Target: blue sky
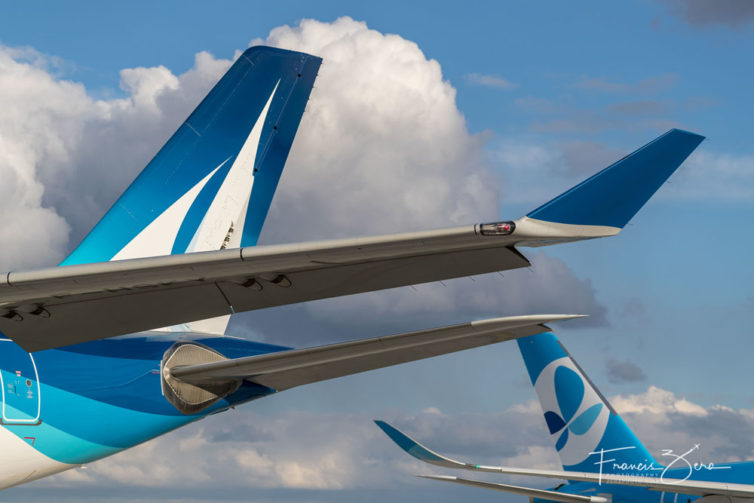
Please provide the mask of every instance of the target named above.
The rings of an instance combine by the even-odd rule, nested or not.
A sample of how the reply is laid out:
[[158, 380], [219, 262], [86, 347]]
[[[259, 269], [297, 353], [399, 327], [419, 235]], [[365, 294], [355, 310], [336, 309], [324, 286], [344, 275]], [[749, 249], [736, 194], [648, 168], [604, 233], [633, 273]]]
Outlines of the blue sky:
[[[652, 449], [660, 450], [663, 437], [678, 442], [708, 442], [714, 455], [754, 457], [754, 436], [733, 428], [726, 438], [682, 419], [704, 410], [708, 429], [730, 407], [730, 421], [750, 416], [754, 398], [750, 390], [754, 296], [750, 223], [754, 210], [754, 145], [752, 141], [754, 12], [735, 0], [706, 4], [697, 0], [620, 2], [408, 2], [354, 3], [333, 1], [223, 2], [220, 8], [197, 2], [126, 3], [46, 2], [5, 4], [0, 19], [0, 44], [9, 62], [0, 68], [0, 86], [14, 86], [12, 70], [28, 64], [54, 93], [42, 92], [23, 104], [5, 103], [0, 133], [21, 152], [38, 152], [27, 163], [36, 183], [27, 203], [29, 215], [43, 212], [50, 228], [35, 255], [9, 244], [0, 256], [1, 270], [48, 265], [69, 251], [191, 109], [223, 64], [255, 39], [317, 45], [296, 31], [302, 19], [317, 19], [321, 30], [379, 34], [362, 63], [379, 77], [378, 56], [390, 50], [412, 54], [414, 66], [386, 76], [439, 93], [438, 124], [412, 119], [413, 105], [388, 113], [401, 87], [369, 88], [363, 99], [381, 105], [386, 123], [402, 135], [378, 137], [386, 142], [377, 150], [367, 121], [354, 151], [341, 147], [317, 151], [317, 105], [335, 107], [344, 119], [361, 118], [358, 101], [337, 100], [327, 86], [339, 83], [337, 60], [315, 90], [309, 130], [306, 116], [270, 217], [272, 224], [310, 217], [305, 239], [366, 233], [355, 217], [369, 217], [378, 233], [455, 224], [454, 215], [483, 212], [478, 218], [515, 218], [670, 128], [683, 127], [709, 138], [619, 237], [524, 252], [535, 260], [533, 270], [435, 285], [242, 315], [233, 325], [233, 333], [297, 346], [392, 333], [476, 318], [526, 312], [584, 310], [594, 321], [557, 331], [581, 365], [608, 396], [619, 395]], [[246, 406], [246, 410], [173, 435], [168, 443], [211, 438], [213, 430], [267, 421], [282, 453], [279, 460], [312, 459], [318, 446], [337, 443], [345, 461], [356, 447], [371, 450], [379, 477], [359, 463], [341, 478], [323, 469], [331, 482], [314, 492], [311, 483], [291, 484], [282, 474], [259, 493], [258, 500], [383, 499], [386, 484], [401, 493], [391, 499], [429, 501], [465, 496], [407, 476], [421, 470], [404, 459], [367, 421], [383, 416], [470, 459], [484, 441], [458, 446], [447, 437], [471, 438], [452, 427], [473, 424], [500, 444], [500, 454], [482, 453], [491, 463], [548, 463], [545, 422], [527, 428], [510, 418], [534, 396], [515, 346], [503, 344], [307, 387]], [[152, 489], [119, 474], [148, 461], [151, 451], [138, 451], [87, 473], [0, 493], [0, 500], [42, 500], [62, 486], [73, 499], [101, 497], [103, 480], [124, 501], [146, 501]], [[461, 188], [433, 211], [411, 210], [410, 189], [445, 179], [458, 188], [474, 177], [486, 182], [470, 204]], [[365, 201], [362, 207], [340, 207], [327, 200], [329, 172], [333, 181], [348, 173], [361, 189], [367, 182], [383, 202]], [[340, 425], [316, 430], [321, 437], [315, 445], [294, 443], [302, 422]], [[376, 182], [367, 176], [385, 149], [395, 169]], [[162, 486], [176, 498], [204, 498], [168, 478]], [[254, 486], [240, 483], [222, 494], [231, 500]], [[338, 431], [365, 436], [359, 442], [326, 437]], [[107, 124], [87, 143], [90, 124]], [[266, 242], [293, 239], [270, 230]], [[194, 56], [204, 50], [212, 54], [203, 65]], [[45, 96], [71, 105], [45, 105]], [[13, 136], [26, 127], [40, 135]], [[77, 133], [50, 135], [56, 127]], [[266, 454], [275, 463], [275, 445]]]
[[[746, 65], [751, 35], [745, 24], [734, 28], [721, 24], [697, 27], [669, 14], [662, 2], [628, 2], [606, 8], [602, 2], [549, 3], [544, 6], [523, 2], [467, 2], [463, 7], [445, 2], [385, 2], [378, 5], [365, 3], [286, 1], [260, 7], [244, 2], [226, 2], [221, 9], [211, 9], [200, 3], [171, 2], [104, 5], [88, 2], [44, 3], [30, 12], [23, 3], [5, 5], [1, 22], [4, 45], [30, 45], [44, 53], [59, 56], [72, 65], [67, 75], [102, 93], [117, 92], [119, 70], [126, 67], [164, 65], [178, 74], [192, 66], [194, 53], [205, 50], [224, 58], [256, 36], [264, 36], [272, 28], [310, 17], [328, 22], [344, 15], [366, 21], [372, 29], [401, 36], [417, 43], [426, 55], [442, 63], [444, 76], [459, 89], [459, 108], [465, 113], [472, 133], [487, 129], [502, 132], [518, 131], [522, 122], [536, 120], [528, 107], [515, 107], [515, 98], [546, 97], [563, 105], [597, 112], [617, 102], [609, 94], [610, 83], [626, 97], [663, 102], [674, 108], [673, 119], [693, 128], [704, 121], [707, 135], [727, 148], [745, 152], [748, 141], [743, 122], [753, 108], [746, 96], [752, 77]], [[496, 98], [494, 89], [483, 91], [465, 81], [464, 76], [476, 73], [501, 75], [519, 86], [505, 101]]]

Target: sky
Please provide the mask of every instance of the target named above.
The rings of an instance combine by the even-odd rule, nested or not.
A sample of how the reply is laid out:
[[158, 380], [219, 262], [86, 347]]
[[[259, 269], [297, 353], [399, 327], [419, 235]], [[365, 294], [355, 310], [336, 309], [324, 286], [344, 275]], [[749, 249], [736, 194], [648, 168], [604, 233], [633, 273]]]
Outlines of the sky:
[[[746, 0], [669, 0], [614, 2], [316, 2], [283, 0], [276, 2], [128, 2], [3, 2], [0, 20], [0, 180], [0, 271], [55, 265], [73, 249], [243, 49], [259, 43], [314, 53], [325, 58], [261, 238], [264, 244], [428, 229], [520, 216], [674, 126], [691, 130], [708, 138], [618, 237], [524, 251], [534, 265], [529, 269], [321, 301], [237, 315], [229, 327], [232, 335], [299, 347], [395, 333], [496, 316], [556, 312], [590, 314], [586, 320], [557, 325], [554, 332], [653, 453], [701, 444], [701, 462], [754, 459], [754, 394], [750, 390], [754, 296], [750, 220], [754, 212], [754, 145], [752, 141], [754, 5]], [[205, 420], [90, 466], [0, 493], [0, 501], [242, 501], [452, 501], [463, 498], [512, 502], [522, 498], [414, 478], [415, 473], [438, 472], [405, 456], [370, 421], [385, 418], [440, 452], [481, 464], [557, 468], [558, 462], [516, 346], [506, 343], [294, 389]]]

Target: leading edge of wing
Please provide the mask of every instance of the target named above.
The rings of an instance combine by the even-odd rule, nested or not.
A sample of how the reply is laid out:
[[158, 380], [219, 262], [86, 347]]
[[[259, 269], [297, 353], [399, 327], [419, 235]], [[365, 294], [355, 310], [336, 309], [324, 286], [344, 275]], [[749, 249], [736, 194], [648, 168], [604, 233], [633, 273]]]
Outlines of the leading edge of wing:
[[491, 235], [472, 225], [447, 229], [364, 238], [257, 247], [69, 266], [0, 275], [0, 331], [28, 351], [42, 350], [250, 310], [523, 267], [531, 264], [512, 246], [516, 238], [510, 235]]
[[578, 318], [582, 315], [529, 315], [491, 319], [389, 336], [302, 349], [297, 349], [241, 358], [178, 366], [166, 369], [170, 377], [195, 385], [245, 379], [279, 391], [306, 384], [454, 352], [513, 339], [550, 330], [544, 323]]

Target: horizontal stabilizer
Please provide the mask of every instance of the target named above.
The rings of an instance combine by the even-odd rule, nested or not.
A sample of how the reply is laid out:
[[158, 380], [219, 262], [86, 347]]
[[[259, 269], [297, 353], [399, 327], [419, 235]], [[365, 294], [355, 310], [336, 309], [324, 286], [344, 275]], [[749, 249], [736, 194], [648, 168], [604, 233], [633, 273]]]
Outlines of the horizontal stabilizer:
[[539, 489], [512, 485], [471, 480], [450, 476], [419, 475], [419, 477], [435, 480], [445, 481], [458, 484], [507, 492], [527, 496], [531, 498], [535, 498], [566, 503], [607, 503], [608, 499], [601, 496], [588, 496], [564, 493], [556, 491]]
[[289, 350], [274, 353], [188, 365], [181, 365], [166, 369], [170, 378], [197, 385], [207, 385], [236, 380], [247, 380], [280, 391], [301, 385], [477, 347], [527, 336], [550, 330], [543, 323], [582, 317], [578, 315], [532, 315], [499, 318], [378, 338], [368, 339], [310, 348]]
[[697, 134], [677, 129], [673, 129], [526, 215], [529, 219], [570, 225], [611, 227], [619, 229], [624, 227], [628, 222], [702, 141], [704, 137]]

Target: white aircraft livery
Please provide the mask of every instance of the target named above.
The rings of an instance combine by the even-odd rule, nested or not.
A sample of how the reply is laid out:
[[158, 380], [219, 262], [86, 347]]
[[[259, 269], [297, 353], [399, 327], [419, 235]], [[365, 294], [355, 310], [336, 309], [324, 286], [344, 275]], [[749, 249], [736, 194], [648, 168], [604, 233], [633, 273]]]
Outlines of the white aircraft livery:
[[533, 315], [494, 319], [379, 338], [296, 350], [224, 335], [232, 313], [338, 296], [530, 266], [519, 248], [616, 235], [704, 138], [678, 129], [671, 131], [518, 220], [364, 238], [257, 247], [257, 241], [321, 62], [316, 56], [266, 47], [252, 47], [244, 52], [79, 245], [57, 268], [0, 273], [0, 383], [2, 402], [0, 433], [0, 489], [17, 485], [106, 457], [206, 416], [296, 386], [544, 332], [546, 322], [567, 319], [573, 315]]

